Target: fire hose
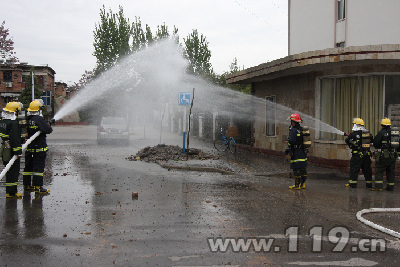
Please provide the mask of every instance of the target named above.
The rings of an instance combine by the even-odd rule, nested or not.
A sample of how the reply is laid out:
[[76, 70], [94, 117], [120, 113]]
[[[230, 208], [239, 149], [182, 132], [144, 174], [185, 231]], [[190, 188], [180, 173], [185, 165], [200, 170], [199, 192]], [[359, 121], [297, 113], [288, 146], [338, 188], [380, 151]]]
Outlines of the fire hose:
[[[18, 156], [16, 155], [14, 155], [6, 166], [2, 171], [0, 174], [0, 180], [2, 180], [2, 179], [9, 170], [15, 161], [17, 160]], [[22, 146], [22, 152], [26, 149], [29, 144], [40, 135], [41, 131], [38, 131], [27, 140]]]
[[357, 212], [356, 216], [358, 220], [367, 225], [375, 229], [395, 237], [400, 238], [400, 233], [387, 228], [374, 223], [362, 217], [362, 215], [367, 213], [386, 212], [400, 212], [400, 208], [372, 208], [370, 209], [364, 209], [358, 212]]

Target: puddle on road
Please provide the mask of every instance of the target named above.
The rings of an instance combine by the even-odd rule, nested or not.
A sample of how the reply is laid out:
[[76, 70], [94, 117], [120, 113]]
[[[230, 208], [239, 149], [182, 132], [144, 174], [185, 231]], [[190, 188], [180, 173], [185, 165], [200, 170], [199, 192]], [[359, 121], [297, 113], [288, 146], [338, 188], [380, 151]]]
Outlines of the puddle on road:
[[[0, 222], [1, 235], [0, 239], [8, 240], [11, 236], [15, 245], [15, 253], [19, 251], [37, 255], [46, 250], [44, 246], [34, 243], [41, 243], [42, 238], [54, 238], [58, 239], [69, 238], [90, 238], [88, 234], [91, 230], [88, 224], [92, 218], [92, 199], [94, 194], [94, 190], [89, 179], [84, 179], [73, 157], [69, 156], [61, 157], [58, 155], [53, 157], [49, 152], [46, 164], [51, 165], [51, 168], [46, 168], [44, 180], [44, 187], [51, 189], [50, 195], [40, 196], [36, 196], [33, 192], [29, 193], [24, 193], [23, 199], [0, 199], [2, 203], [0, 205], [2, 218]], [[6, 246], [0, 242], [0, 248], [8, 247], [12, 248], [14, 246], [7, 241]], [[0, 190], [3, 197], [5, 194], [5, 186], [2, 185]], [[22, 183], [22, 179], [19, 182], [19, 191], [23, 193]], [[21, 241], [25, 241], [24, 245], [17, 245]], [[27, 244], [26, 240], [31, 240]]]
[[90, 180], [85, 177], [79, 167], [85, 160], [85, 158], [65, 155], [60, 155], [49, 153], [47, 162], [52, 168], [47, 168], [48, 173], [45, 177], [45, 182], [51, 190], [51, 194], [44, 197], [45, 205], [44, 211], [47, 233], [48, 236], [57, 238], [65, 236], [73, 238], [82, 238], [83, 233], [87, 233], [91, 231], [89, 223], [92, 218], [92, 199], [94, 195], [94, 190]]

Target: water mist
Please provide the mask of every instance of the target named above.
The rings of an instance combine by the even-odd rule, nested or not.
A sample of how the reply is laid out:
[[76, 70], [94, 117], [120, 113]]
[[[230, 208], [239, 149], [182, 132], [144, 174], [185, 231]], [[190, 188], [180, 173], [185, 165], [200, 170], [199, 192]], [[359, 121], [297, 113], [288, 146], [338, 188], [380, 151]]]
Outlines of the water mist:
[[[178, 92], [191, 92], [195, 88], [194, 112], [200, 113], [205, 112], [216, 112], [220, 115], [226, 115], [233, 119], [240, 119], [246, 121], [256, 120], [273, 123], [280, 123], [289, 124], [286, 119], [293, 113], [299, 113], [304, 121], [304, 125], [308, 125], [311, 128], [321, 131], [344, 135], [343, 132], [313, 117], [284, 106], [250, 95], [245, 94], [212, 84], [195, 76], [186, 73], [188, 62], [183, 58], [181, 49], [174, 41], [166, 40], [157, 43], [147, 48], [132, 54], [120, 61], [117, 65], [105, 72], [82, 89], [56, 113], [54, 119], [58, 120], [95, 102], [106, 97], [117, 99], [112, 102], [105, 102], [109, 110], [115, 108], [115, 112], [119, 109], [123, 108], [131, 114], [151, 114], [155, 112], [162, 113], [166, 103], [178, 103]], [[118, 102], [118, 96], [123, 99]]]

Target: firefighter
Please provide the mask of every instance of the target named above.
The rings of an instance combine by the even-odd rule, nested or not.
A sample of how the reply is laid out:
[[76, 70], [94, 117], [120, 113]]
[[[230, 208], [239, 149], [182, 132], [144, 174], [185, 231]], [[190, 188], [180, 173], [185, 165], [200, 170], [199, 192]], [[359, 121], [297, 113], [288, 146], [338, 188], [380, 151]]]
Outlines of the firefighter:
[[23, 179], [24, 189], [27, 191], [35, 191], [35, 194], [47, 194], [51, 191], [43, 187], [43, 175], [45, 167], [45, 161], [48, 149], [46, 141], [46, 135], [52, 132], [51, 126], [46, 122], [42, 116], [43, 103], [39, 100], [34, 100], [29, 105], [27, 117], [27, 125], [28, 139], [38, 131], [41, 131], [41, 134], [29, 144], [25, 154], [26, 158], [25, 166], [23, 174]]
[[2, 145], [1, 154], [4, 166], [6, 166], [13, 156], [17, 154], [17, 158], [10, 168], [6, 175], [6, 198], [21, 198], [23, 193], [18, 193], [17, 186], [18, 178], [20, 170], [20, 157], [18, 157], [22, 154], [21, 137], [21, 131], [17, 119], [18, 113], [21, 109], [20, 105], [16, 102], [9, 102], [3, 110], [2, 115], [3, 119], [0, 123], [0, 136], [2, 139]]
[[395, 168], [396, 160], [400, 151], [399, 148], [395, 149], [391, 144], [391, 122], [389, 118], [385, 118], [381, 120], [381, 124], [382, 128], [375, 137], [373, 141], [374, 147], [378, 149], [378, 151], [375, 158], [376, 162], [375, 167], [375, 187], [370, 189], [373, 191], [382, 191], [383, 187], [383, 174], [386, 170], [387, 183], [386, 190], [390, 191], [394, 191], [395, 172]]
[[352, 151], [352, 156], [350, 160], [350, 167], [349, 182], [344, 186], [354, 188], [358, 187], [357, 186], [358, 175], [361, 168], [362, 172], [365, 178], [367, 188], [372, 188], [372, 180], [371, 157], [370, 145], [373, 141], [373, 136], [365, 129], [365, 125], [364, 121], [360, 118], [354, 118], [352, 131], [345, 140], [346, 143]]
[[298, 190], [301, 189], [305, 189], [305, 184], [307, 177], [307, 169], [306, 171], [307, 163], [307, 151], [303, 144], [302, 128], [299, 123], [303, 122], [299, 114], [292, 114], [289, 119], [291, 120], [291, 125], [289, 129], [288, 147], [285, 151], [285, 155], [290, 155], [290, 160], [291, 164], [290, 167], [293, 171], [295, 178], [295, 184], [289, 187], [289, 189], [294, 189]]

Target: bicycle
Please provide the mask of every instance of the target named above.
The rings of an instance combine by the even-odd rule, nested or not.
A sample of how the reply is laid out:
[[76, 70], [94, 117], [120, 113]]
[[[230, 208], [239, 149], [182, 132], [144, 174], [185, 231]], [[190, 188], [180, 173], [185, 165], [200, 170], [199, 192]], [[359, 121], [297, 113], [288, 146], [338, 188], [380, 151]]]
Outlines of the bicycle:
[[236, 151], [236, 142], [234, 138], [232, 137], [226, 137], [221, 127], [221, 138], [216, 139], [214, 142], [214, 148], [218, 150], [219, 151], [224, 151], [224, 152], [229, 150], [230, 152], [235, 153]]

